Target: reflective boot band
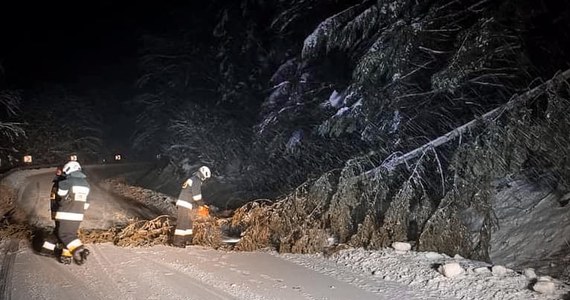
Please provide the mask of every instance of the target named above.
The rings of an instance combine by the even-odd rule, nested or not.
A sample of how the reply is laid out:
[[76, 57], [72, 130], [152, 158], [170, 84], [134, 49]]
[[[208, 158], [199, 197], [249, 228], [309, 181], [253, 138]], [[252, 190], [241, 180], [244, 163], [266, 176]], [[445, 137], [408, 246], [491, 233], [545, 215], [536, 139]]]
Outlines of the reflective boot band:
[[83, 245], [80, 239], [75, 239], [67, 245], [67, 249], [72, 252], [78, 247]]
[[42, 248], [47, 249], [53, 251], [54, 251], [55, 247], [55, 243], [54, 245], [53, 243], [46, 241], [45, 240], [42, 246]]

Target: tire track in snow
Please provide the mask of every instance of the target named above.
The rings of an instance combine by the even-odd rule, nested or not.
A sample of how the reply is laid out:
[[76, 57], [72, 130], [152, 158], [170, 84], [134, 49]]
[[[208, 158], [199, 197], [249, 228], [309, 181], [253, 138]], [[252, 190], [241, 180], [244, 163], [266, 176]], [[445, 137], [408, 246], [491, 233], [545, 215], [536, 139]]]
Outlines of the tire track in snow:
[[[87, 245], [92, 252], [85, 265], [87, 273], [95, 278], [88, 280], [93, 286], [108, 286], [109, 290], [116, 289], [112, 294], [117, 294], [120, 299], [208, 299], [231, 300], [240, 298], [233, 296], [228, 292], [215, 285], [205, 281], [192, 270], [188, 272], [177, 269], [172, 265], [161, 262], [164, 254], [158, 253], [158, 257], [154, 255], [153, 250], [146, 248], [122, 248], [109, 244]], [[101, 280], [103, 275], [110, 280]], [[255, 299], [254, 296], [240, 299]]]
[[12, 273], [13, 284], [11, 286], [13, 298], [20, 299], [107, 299], [100, 288], [89, 284], [85, 279], [85, 271], [83, 266], [78, 266], [74, 264], [68, 265], [61, 264], [53, 257], [49, 257], [38, 255], [29, 249], [23, 249], [18, 252], [15, 264], [15, 269], [19, 271]]
[[[120, 298], [126, 300], [135, 298], [130, 295], [129, 290], [119, 283], [125, 282], [121, 269], [111, 262], [106, 253], [100, 249], [99, 245], [92, 244], [84, 246], [91, 251], [85, 264], [80, 268], [83, 268], [82, 272], [82, 279], [86, 281], [88, 285], [93, 286], [95, 291], [98, 287], [105, 286], [108, 291], [113, 291], [113, 293], [117, 293]], [[108, 292], [105, 294], [100, 292], [102, 300], [111, 296]]]
[[[151, 260], [146, 262], [152, 263], [157, 266], [156, 270], [166, 271], [165, 270], [171, 271], [166, 273], [167, 275], [172, 278], [168, 281], [172, 284], [174, 282], [180, 283], [181, 287], [189, 288], [191, 286], [196, 289], [192, 292], [199, 295], [203, 293], [197, 293], [196, 290], [205, 292], [209, 295], [206, 299], [216, 299], [225, 300], [240, 299], [230, 295], [226, 292], [211, 284], [202, 280], [201, 276], [194, 277], [183, 271], [179, 270], [173, 266], [168, 264], [153, 260]], [[256, 299], [252, 296], [251, 298], [247, 299]]]
[[13, 267], [18, 249], [19, 249], [19, 242], [16, 240], [10, 240], [7, 248], [4, 255], [0, 272], [0, 299], [11, 299], [11, 280]]

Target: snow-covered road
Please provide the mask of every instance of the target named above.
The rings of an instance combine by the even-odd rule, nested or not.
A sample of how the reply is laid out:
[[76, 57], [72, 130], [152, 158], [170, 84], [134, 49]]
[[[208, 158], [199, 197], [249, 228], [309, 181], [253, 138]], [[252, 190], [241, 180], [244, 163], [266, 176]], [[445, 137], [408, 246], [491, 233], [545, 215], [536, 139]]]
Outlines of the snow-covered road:
[[[59, 264], [54, 258], [35, 255], [27, 241], [3, 240], [2, 268], [4, 295], [5, 299], [363, 299], [391, 299], [405, 295], [405, 299], [425, 299], [425, 295], [413, 291], [404, 285], [367, 278], [357, 275], [345, 276], [346, 280], [322, 273], [290, 261], [272, 252], [257, 252], [253, 253], [217, 251], [196, 246], [184, 249], [162, 246], [147, 248], [123, 248], [108, 244], [92, 244], [87, 247], [92, 251], [87, 263], [83, 266]], [[108, 228], [112, 225], [124, 222], [130, 218], [152, 218], [159, 214], [139, 204], [131, 203], [108, 192], [99, 181], [97, 168], [89, 171], [92, 190], [90, 197], [92, 205], [86, 213], [86, 220], [82, 223], [83, 228]], [[43, 173], [36, 171], [31, 175], [17, 179], [20, 189], [18, 205], [23, 207], [35, 226], [49, 226], [53, 223], [49, 218], [49, 192], [54, 171], [50, 169]]]
[[[146, 248], [125, 248], [109, 244], [88, 244], [91, 253], [85, 265], [62, 265], [53, 258], [39, 256], [32, 251], [29, 242], [3, 238], [0, 242], [0, 299], [332, 299], [558, 299], [569, 296], [569, 287], [559, 284], [554, 295], [543, 295], [528, 289], [529, 279], [519, 273], [511, 271], [501, 275], [490, 272], [474, 272], [485, 268], [486, 264], [432, 253], [397, 252], [392, 249], [369, 251], [361, 249], [346, 249], [329, 258], [319, 255], [279, 254], [273, 251], [247, 252], [220, 251], [196, 246], [181, 249], [162, 245]], [[90, 181], [93, 186], [93, 205], [87, 213], [83, 228], [107, 228], [131, 218], [152, 218], [157, 212], [139, 203], [133, 203], [111, 193], [98, 180], [103, 177], [104, 167], [99, 174], [95, 169], [91, 171]], [[18, 205], [25, 208], [35, 226], [49, 226], [48, 196], [53, 170], [19, 171], [2, 181], [19, 189]], [[467, 271], [457, 278], [447, 278], [435, 271], [434, 266], [449, 261], [458, 261]]]
[[110, 244], [98, 244], [89, 246], [92, 252], [88, 262], [84, 266], [70, 265], [62, 265], [53, 259], [36, 255], [22, 242], [19, 250], [13, 254], [15, 258], [12, 267], [9, 299], [252, 299], [394, 299], [398, 297], [402, 299], [427, 299], [419, 294], [415, 294], [405, 286], [374, 279], [345, 274], [347, 281], [340, 280], [289, 261], [270, 252], [250, 253], [224, 252], [194, 246], [184, 249], [161, 246], [133, 249], [116, 247]]
[[[91, 190], [89, 198], [91, 204], [89, 209], [85, 214], [85, 219], [82, 224], [82, 228], [93, 229], [106, 229], [119, 224], [126, 224], [129, 219], [137, 218], [140, 219], [151, 219], [161, 214], [160, 213], [139, 203], [135, 203], [112, 193], [107, 189], [102, 181], [105, 177], [106, 170], [104, 166], [95, 166], [86, 168], [86, 172], [89, 176], [88, 180], [91, 186]], [[29, 217], [30, 222], [32, 226], [42, 227], [53, 226], [53, 222], [50, 218], [49, 196], [55, 169], [23, 171], [34, 174], [23, 178], [18, 178], [19, 195], [17, 203], [26, 213]], [[110, 166], [109, 169], [116, 169], [122, 166]]]

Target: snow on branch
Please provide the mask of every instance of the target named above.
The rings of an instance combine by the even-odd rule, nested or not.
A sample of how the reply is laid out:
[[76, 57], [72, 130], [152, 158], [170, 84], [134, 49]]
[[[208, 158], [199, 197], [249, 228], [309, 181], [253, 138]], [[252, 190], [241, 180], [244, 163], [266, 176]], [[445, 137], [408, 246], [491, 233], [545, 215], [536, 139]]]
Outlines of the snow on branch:
[[[309, 58], [319, 56], [319, 54], [323, 48], [328, 49], [333, 48], [330, 44], [339, 43], [341, 45], [351, 44], [349, 42], [345, 42], [345, 40], [334, 35], [338, 32], [345, 33], [347, 38], [354, 40], [357, 37], [351, 34], [355, 28], [364, 26], [365, 22], [359, 22], [360, 26], [355, 27], [351, 26], [346, 34], [343, 30], [338, 30], [346, 25], [356, 18], [362, 9], [363, 4], [358, 4], [332, 16], [320, 23], [317, 27], [305, 40], [303, 45], [302, 54], [302, 58]], [[370, 14], [374, 20], [370, 24], [376, 24], [374, 14]]]
[[0, 135], [5, 136], [12, 142], [14, 142], [15, 138], [26, 136], [24, 129], [20, 126], [24, 125], [22, 123], [8, 122], [0, 122]]
[[433, 149], [459, 137], [468, 130], [469, 130], [476, 126], [481, 121], [488, 121], [499, 117], [502, 113], [526, 102], [544, 93], [551, 84], [556, 82], [565, 81], [570, 79], [570, 68], [564, 72], [556, 75], [551, 80], [547, 81], [523, 94], [514, 96], [505, 104], [486, 113], [479, 118], [473, 120], [429, 142], [418, 148], [399, 156], [393, 155], [391, 159], [385, 160], [380, 166], [365, 172], [365, 175], [369, 175], [378, 171], [382, 168], [392, 170], [401, 164], [407, 162], [412, 159], [424, 154], [428, 150]]
[[6, 111], [7, 111], [9, 115], [14, 115], [18, 114], [16, 112], [18, 108], [20, 101], [20, 96], [17, 92], [9, 90], [3, 90], [1, 91], [0, 92], [0, 106], [3, 106]]
[[[9, 90], [2, 90], [0, 93], [0, 106], [4, 108], [8, 115], [16, 115], [20, 101], [20, 96], [17, 92]], [[12, 142], [19, 137], [25, 136], [25, 132], [22, 126], [24, 124], [13, 122], [4, 122], [0, 120], [0, 136], [5, 136]]]
[[286, 28], [297, 20], [302, 17], [304, 12], [310, 9], [312, 3], [305, 3], [305, 1], [300, 1], [300, 3], [296, 3], [289, 8], [286, 9], [282, 12], [276, 17], [274, 19], [271, 23], [270, 27], [274, 29], [278, 32], [281, 33], [285, 32]]

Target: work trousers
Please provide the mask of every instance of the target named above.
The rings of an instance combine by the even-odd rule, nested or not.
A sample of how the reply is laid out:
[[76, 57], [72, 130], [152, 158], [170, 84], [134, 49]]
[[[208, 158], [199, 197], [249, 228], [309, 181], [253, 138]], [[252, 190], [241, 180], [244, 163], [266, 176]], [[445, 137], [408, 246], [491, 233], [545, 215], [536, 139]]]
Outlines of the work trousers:
[[184, 245], [189, 242], [190, 242], [192, 233], [193, 223], [190, 216], [191, 209], [181, 206], [177, 206], [177, 213], [176, 230], [175, 228], [173, 243], [180, 245]]

